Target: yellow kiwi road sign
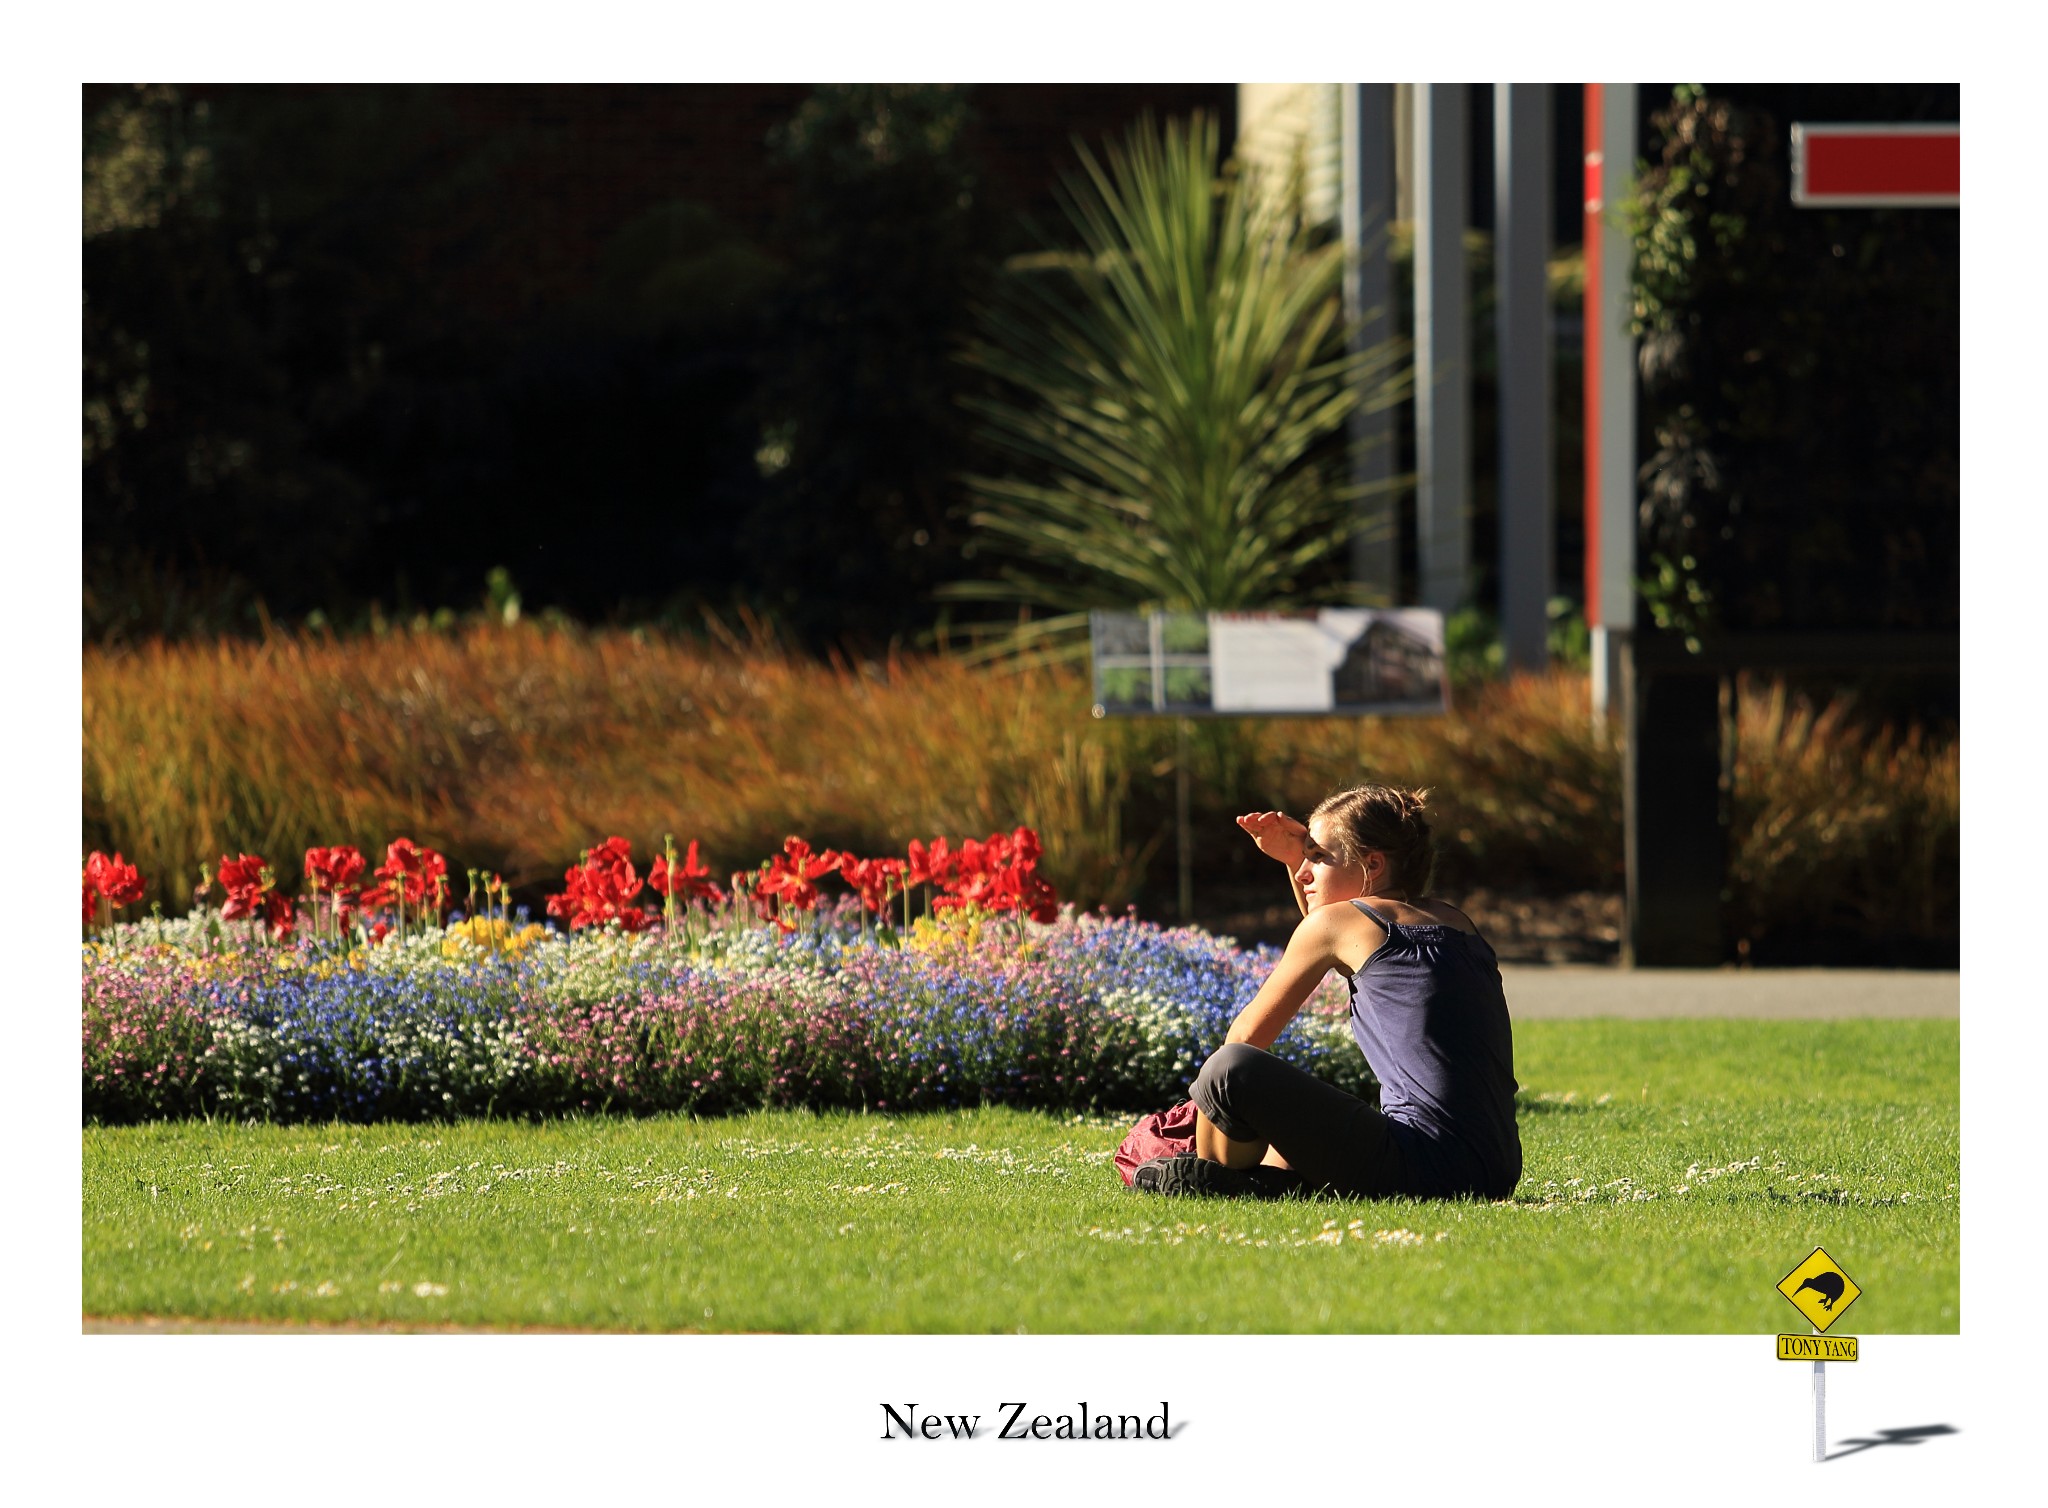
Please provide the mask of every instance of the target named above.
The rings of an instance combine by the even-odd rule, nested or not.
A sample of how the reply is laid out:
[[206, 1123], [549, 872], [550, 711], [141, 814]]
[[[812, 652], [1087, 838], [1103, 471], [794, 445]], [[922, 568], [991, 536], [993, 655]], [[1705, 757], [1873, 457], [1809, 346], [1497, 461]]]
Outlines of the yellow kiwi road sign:
[[1776, 1338], [1776, 1357], [1783, 1361], [1826, 1361], [1853, 1362], [1859, 1359], [1858, 1338], [1791, 1334], [1778, 1334]]
[[1818, 1331], [1825, 1332], [1860, 1294], [1861, 1290], [1822, 1248], [1816, 1247], [1813, 1253], [1777, 1284], [1778, 1289]]

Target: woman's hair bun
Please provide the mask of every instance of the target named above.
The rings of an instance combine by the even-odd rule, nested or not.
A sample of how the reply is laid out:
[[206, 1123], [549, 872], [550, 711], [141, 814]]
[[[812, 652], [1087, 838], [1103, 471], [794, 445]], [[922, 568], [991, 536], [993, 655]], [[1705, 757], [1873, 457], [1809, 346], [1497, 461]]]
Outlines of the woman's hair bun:
[[1330, 845], [1345, 864], [1361, 863], [1366, 850], [1383, 851], [1392, 866], [1392, 878], [1396, 893], [1426, 894], [1433, 877], [1436, 857], [1433, 833], [1426, 813], [1427, 788], [1399, 788], [1381, 785], [1363, 785], [1331, 794], [1311, 814], [1330, 819]]

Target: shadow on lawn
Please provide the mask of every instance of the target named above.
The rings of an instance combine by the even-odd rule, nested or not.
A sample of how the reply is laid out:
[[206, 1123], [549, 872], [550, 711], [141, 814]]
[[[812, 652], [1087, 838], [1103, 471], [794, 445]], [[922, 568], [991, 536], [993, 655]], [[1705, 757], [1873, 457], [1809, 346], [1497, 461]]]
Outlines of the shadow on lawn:
[[1524, 1090], [1517, 1092], [1514, 1102], [1515, 1111], [1518, 1117], [1524, 1114], [1550, 1114], [1554, 1113], [1579, 1114], [1609, 1107], [1595, 1102], [1579, 1102], [1573, 1095], [1539, 1094]]

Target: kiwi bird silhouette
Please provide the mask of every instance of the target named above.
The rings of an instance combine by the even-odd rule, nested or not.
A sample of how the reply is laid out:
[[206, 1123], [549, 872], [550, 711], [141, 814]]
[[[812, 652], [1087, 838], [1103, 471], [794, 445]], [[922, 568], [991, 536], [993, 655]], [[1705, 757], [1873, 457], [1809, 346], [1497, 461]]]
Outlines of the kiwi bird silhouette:
[[1794, 1294], [1812, 1288], [1821, 1294], [1821, 1307], [1831, 1310], [1834, 1303], [1839, 1300], [1844, 1290], [1844, 1281], [1840, 1274], [1830, 1271], [1823, 1271], [1803, 1281]]

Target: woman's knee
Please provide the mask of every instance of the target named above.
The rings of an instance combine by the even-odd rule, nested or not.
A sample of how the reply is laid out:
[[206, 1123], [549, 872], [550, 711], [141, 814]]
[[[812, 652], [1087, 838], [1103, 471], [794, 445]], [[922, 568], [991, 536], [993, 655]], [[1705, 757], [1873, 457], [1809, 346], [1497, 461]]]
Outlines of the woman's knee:
[[1198, 1075], [1198, 1082], [1203, 1080], [1228, 1082], [1234, 1079], [1240, 1080], [1249, 1072], [1257, 1071], [1249, 1066], [1271, 1055], [1247, 1043], [1226, 1043], [1219, 1047], [1208, 1057]]
[[1194, 1081], [1191, 1097], [1213, 1119], [1229, 1120], [1233, 1099], [1241, 1100], [1247, 1082], [1258, 1073], [1271, 1054], [1245, 1043], [1226, 1043], [1209, 1056]]

